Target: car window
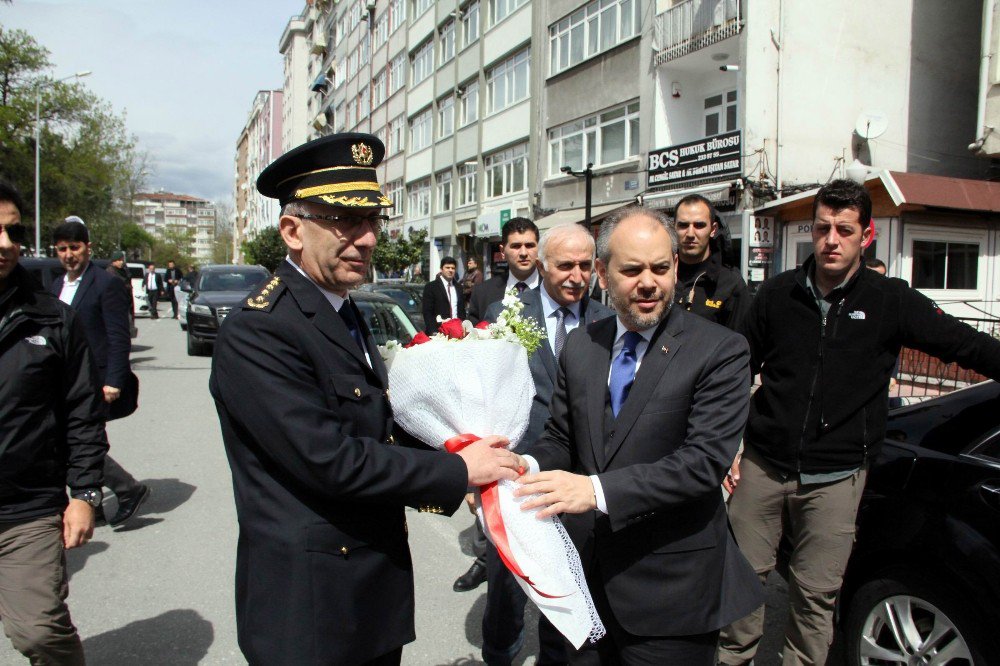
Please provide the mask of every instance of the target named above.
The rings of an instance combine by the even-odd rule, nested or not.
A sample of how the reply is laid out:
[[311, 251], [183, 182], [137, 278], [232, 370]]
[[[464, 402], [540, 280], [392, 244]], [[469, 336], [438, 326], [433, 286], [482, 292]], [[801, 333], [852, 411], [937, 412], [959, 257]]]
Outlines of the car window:
[[406, 309], [411, 310], [417, 308], [417, 303], [410, 293], [402, 289], [385, 289], [380, 291], [391, 298]]
[[130, 278], [135, 279], [142, 279], [144, 276], [144, 269], [137, 267], [128, 267], [128, 271]]
[[263, 272], [203, 272], [199, 277], [198, 291], [239, 291], [248, 292], [267, 277]]
[[416, 333], [416, 330], [403, 311], [397, 304], [372, 301], [365, 301], [357, 300], [355, 302], [367, 324], [377, 345], [384, 345], [390, 340], [396, 340], [402, 344], [408, 344]]
[[980, 444], [970, 451], [970, 455], [989, 460], [995, 463], [1000, 463], [1000, 431], [997, 431]]

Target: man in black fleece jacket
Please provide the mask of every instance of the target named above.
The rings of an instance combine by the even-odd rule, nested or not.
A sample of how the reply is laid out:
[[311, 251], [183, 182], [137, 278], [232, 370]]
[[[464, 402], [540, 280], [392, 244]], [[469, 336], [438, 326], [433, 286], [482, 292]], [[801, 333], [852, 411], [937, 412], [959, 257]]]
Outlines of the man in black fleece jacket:
[[[821, 188], [814, 199], [813, 254], [800, 268], [780, 274], [762, 285], [741, 328], [751, 346], [751, 369], [762, 377], [762, 385], [752, 398], [739, 483], [730, 503], [730, 519], [738, 544], [763, 581], [775, 565], [776, 550], [786, 523], [793, 548], [790, 564], [789, 589], [790, 616], [783, 649], [783, 664], [824, 663], [832, 637], [832, 611], [853, 544], [855, 520], [869, 461], [877, 454], [885, 433], [889, 379], [902, 344], [949, 362], [955, 361], [994, 379], [1000, 378], [1000, 342], [942, 312], [932, 301], [903, 282], [863, 269], [862, 249], [870, 235], [871, 199], [862, 185], [839, 179]], [[720, 664], [744, 664], [753, 659], [763, 630], [764, 607], [724, 630], [720, 639]]]

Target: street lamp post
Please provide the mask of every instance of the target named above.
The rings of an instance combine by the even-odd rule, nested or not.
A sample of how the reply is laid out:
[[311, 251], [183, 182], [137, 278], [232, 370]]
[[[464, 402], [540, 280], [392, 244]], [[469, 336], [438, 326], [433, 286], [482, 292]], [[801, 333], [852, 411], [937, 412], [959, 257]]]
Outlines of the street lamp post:
[[35, 257], [41, 257], [40, 198], [40, 107], [42, 84], [51, 85], [76, 78], [81, 78], [91, 75], [91, 71], [87, 70], [53, 81], [39, 81], [36, 85], [35, 144]]
[[585, 169], [581, 171], [573, 171], [571, 167], [566, 166], [561, 167], [561, 172], [576, 177], [585, 177], [585, 216], [584, 223], [587, 229], [590, 230], [591, 224], [592, 198], [592, 186], [593, 170], [592, 172], [593, 163], [588, 163]]

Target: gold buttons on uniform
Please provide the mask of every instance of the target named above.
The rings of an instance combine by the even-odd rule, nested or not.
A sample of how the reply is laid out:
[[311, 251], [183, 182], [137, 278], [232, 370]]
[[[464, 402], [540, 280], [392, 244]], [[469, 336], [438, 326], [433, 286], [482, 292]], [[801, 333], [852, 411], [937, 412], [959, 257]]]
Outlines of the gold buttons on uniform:
[[388, 444], [392, 445], [392, 444], [396, 443], [394, 441], [394, 436], [390, 434], [387, 440]]
[[348, 555], [349, 551], [348, 547], [344, 546], [343, 545], [340, 549], [340, 553], [345, 556]]
[[356, 397], [361, 397], [362, 393], [359, 387], [354, 389], [354, 395], [355, 393]]

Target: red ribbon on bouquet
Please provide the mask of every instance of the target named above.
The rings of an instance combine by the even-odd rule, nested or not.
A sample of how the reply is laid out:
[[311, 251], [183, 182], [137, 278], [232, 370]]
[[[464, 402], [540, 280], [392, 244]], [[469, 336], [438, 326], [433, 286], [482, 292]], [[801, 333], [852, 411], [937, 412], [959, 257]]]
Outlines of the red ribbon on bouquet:
[[[509, 570], [521, 579], [540, 595], [546, 598], [560, 598], [566, 595], [551, 595], [539, 590], [518, 565], [510, 547], [503, 518], [500, 510], [499, 495], [496, 481], [480, 487], [480, 492], [484, 518], [495, 546], [501, 559]], [[472, 434], [461, 434], [447, 440], [444, 444], [445, 449], [451, 453], [456, 453], [482, 438]]]

